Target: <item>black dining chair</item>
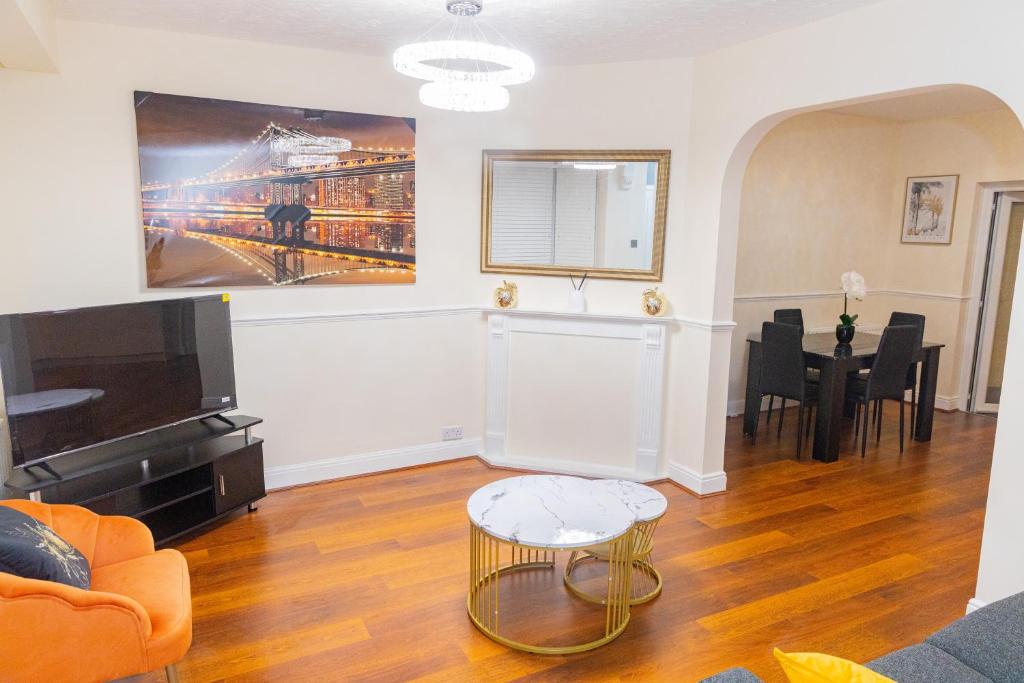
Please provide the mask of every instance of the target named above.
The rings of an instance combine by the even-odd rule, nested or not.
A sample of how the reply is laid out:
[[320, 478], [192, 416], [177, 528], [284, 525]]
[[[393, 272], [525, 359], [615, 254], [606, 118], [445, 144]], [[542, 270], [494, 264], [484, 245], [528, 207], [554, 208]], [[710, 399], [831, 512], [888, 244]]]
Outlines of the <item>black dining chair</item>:
[[[888, 326], [907, 325], [915, 327], [918, 331], [916, 343], [915, 352], [919, 351], [923, 343], [926, 316], [920, 314], [901, 312], [893, 312], [890, 317]], [[905, 390], [911, 390], [910, 417], [910, 435], [911, 439], [915, 436], [916, 428], [916, 409], [918, 378], [918, 362], [912, 361], [907, 373]], [[873, 411], [873, 424], [877, 419], [881, 405], [879, 402]]]
[[798, 308], [793, 308], [789, 309], [776, 309], [773, 313], [773, 321], [777, 323], [789, 324], [799, 327], [802, 336], [805, 331], [804, 326], [804, 322], [802, 314], [802, 309]]
[[[765, 321], [762, 326], [761, 343], [762, 358], [759, 385], [761, 396], [772, 395], [798, 402], [797, 457], [801, 457], [805, 431], [805, 409], [807, 413], [806, 431], [809, 436], [813, 407], [818, 401], [818, 385], [807, 380], [806, 365], [802, 344], [802, 334], [798, 326]], [[757, 425], [755, 421], [752, 443], [756, 443]]]
[[[789, 309], [776, 309], [773, 313], [773, 322], [792, 325], [799, 327], [801, 336], [805, 333], [804, 323], [801, 308], [791, 308]], [[783, 398], [780, 410], [777, 433], [781, 435], [782, 426], [785, 409], [785, 398]], [[770, 394], [766, 424], [770, 424], [775, 396]], [[816, 381], [816, 376], [814, 376], [812, 381]]]
[[917, 342], [918, 330], [913, 325], [889, 326], [884, 329], [871, 369], [866, 376], [861, 374], [850, 377], [847, 386], [847, 398], [855, 403], [854, 448], [860, 429], [863, 409], [863, 432], [861, 442], [861, 456], [864, 457], [868, 432], [868, 408], [873, 403], [879, 403], [876, 425], [876, 443], [880, 440], [882, 419], [881, 401], [888, 400], [898, 400], [900, 409], [899, 434], [900, 453], [904, 451], [904, 402], [908, 369], [911, 365]]

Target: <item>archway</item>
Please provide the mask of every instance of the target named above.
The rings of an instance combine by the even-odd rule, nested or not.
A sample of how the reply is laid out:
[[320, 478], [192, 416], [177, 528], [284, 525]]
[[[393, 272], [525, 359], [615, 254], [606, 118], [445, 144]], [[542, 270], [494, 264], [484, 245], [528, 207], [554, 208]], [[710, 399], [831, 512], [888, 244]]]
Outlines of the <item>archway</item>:
[[[957, 322], [956, 337], [947, 339], [942, 362], [947, 365], [946, 389], [940, 392], [946, 400], [940, 407], [959, 408], [962, 404], [957, 393], [960, 380], [959, 365], [968, 348], [956, 349], [956, 342], [965, 340], [976, 324], [970, 303], [974, 293], [972, 271], [975, 267], [970, 258], [982, 242], [978, 232], [989, 228], [984, 219], [991, 207], [991, 191], [986, 199], [986, 183], [994, 181], [1013, 181], [1024, 178], [1024, 153], [1008, 155], [1018, 158], [1011, 163], [994, 164], [997, 172], [982, 174], [963, 171], [962, 167], [951, 163], [941, 170], [927, 163], [934, 156], [923, 155], [919, 170], [909, 170], [905, 176], [941, 173], [961, 174], [954, 235], [959, 241], [958, 246], [964, 257], [961, 270], [949, 273], [950, 287], [945, 291], [936, 293], [934, 285], [921, 284], [915, 292], [907, 283], [907, 278], [883, 280], [884, 271], [876, 269], [868, 279], [870, 289], [880, 290], [877, 309], [861, 309], [862, 316], [873, 322], [884, 325], [889, 312], [895, 310], [920, 310], [931, 307], [927, 312], [930, 325], [940, 316], [932, 311], [940, 305], [955, 309], [964, 317]], [[772, 301], [773, 295], [784, 294], [792, 306], [798, 307], [805, 301], [830, 301], [841, 310], [841, 299], [836, 298], [839, 274], [847, 268], [835, 268], [834, 282], [809, 295], [798, 286], [790, 290], [768, 287], [759, 292], [741, 286], [745, 270], [743, 255], [743, 230], [749, 226], [749, 215], [745, 218], [740, 208], [745, 196], [744, 178], [755, 160], [755, 150], [780, 129], [798, 130], [802, 124], [797, 122], [803, 117], [832, 115], [836, 110], [864, 104], [875, 106], [888, 101], [917, 96], [938, 96], [944, 92], [953, 94], [968, 92], [967, 86], [947, 86], [896, 92], [865, 99], [832, 103], [780, 113], [763, 119], [746, 133], [733, 151], [723, 183], [719, 243], [719, 268], [729, 268], [732, 280], [729, 287], [723, 287], [720, 278], [716, 292], [716, 313], [720, 303], [718, 299], [727, 293], [729, 316], [739, 324], [735, 334], [741, 346], [748, 330], [744, 326], [744, 308], [760, 304], [768, 313], [762, 312], [761, 319], [771, 319], [770, 306], [789, 307]], [[981, 470], [963, 474], [966, 480], [974, 482], [975, 498], [968, 505], [973, 505], [977, 514], [984, 510], [987, 491], [988, 457], [992, 452], [995, 427], [988, 429], [984, 437], [977, 438], [976, 424], [965, 418], [948, 419], [942, 416], [943, 430], [935, 439], [941, 439], [939, 451], [946, 451], [958, 440], [964, 440], [970, 456], [985, 460], [984, 483]], [[926, 463], [940, 470], [942, 455], [933, 456], [930, 463], [920, 457], [929, 455], [927, 450], [908, 451], [908, 457], [900, 461], [898, 451], [894, 448], [883, 457], [892, 455], [891, 470], [884, 474], [879, 469], [875, 478], [901, 475], [900, 462], [907, 463], [908, 471], [915, 461], [923, 467]], [[898, 222], [902, 214], [905, 188], [895, 186], [891, 200], [900, 202], [890, 223], [884, 226], [882, 234], [888, 246], [901, 247]], [[954, 251], [954, 247], [918, 246], [903, 246], [904, 251], [916, 249], [918, 254], [927, 253], [936, 264], [936, 271], [949, 264], [943, 257]], [[1002, 117], [1012, 125], [1016, 135], [1024, 139], [1024, 131], [1017, 116], [999, 99]], [[796, 419], [789, 423], [790, 443], [766, 460], [793, 459], [794, 428]], [[726, 429], [726, 453], [725, 470], [733, 477], [734, 469], [730, 467], [730, 453], [736, 448], [735, 427]], [[860, 459], [849, 458], [855, 453], [844, 435], [842, 457], [850, 459], [844, 465], [855, 471]], [[775, 422], [771, 432], [763, 431], [759, 443], [775, 440]], [[825, 320], [819, 317], [808, 321], [810, 327], [820, 327]], [[730, 392], [728, 413], [735, 414], [734, 394]], [[773, 257], [763, 249], [757, 251], [758, 256], [769, 260]], [[730, 365], [734, 366], [732, 379], [735, 384], [735, 343]], [[971, 532], [980, 537], [980, 522]], [[921, 482], [908, 482], [906, 488], [912, 488]], [[898, 127], [908, 128], [915, 124], [901, 123]], [[903, 143], [896, 137], [891, 141], [894, 145]], [[1012, 349], [1014, 338], [1011, 330], [1009, 343]], [[730, 240], [728, 233], [730, 224], [734, 230]], [[853, 262], [849, 267], [865, 270]], [[851, 431], [847, 426], [844, 434], [848, 435]]]
[[[975, 189], [992, 180], [1015, 181], [1024, 177], [1024, 129], [1003, 101], [983, 90], [964, 86], [944, 86], [900, 92], [853, 102], [837, 103], [770, 116], [751, 129], [735, 150], [725, 183], [738, 187], [739, 199], [723, 191], [722, 220], [737, 223], [733, 260], [734, 283], [729, 315], [737, 323], [731, 350], [727, 414], [736, 415], [744, 398], [741, 384], [746, 336], [759, 331], [761, 320], [771, 320], [773, 308], [810, 308], [809, 327], [820, 333], [835, 325], [842, 305], [838, 274], [855, 268], [867, 275], [872, 296], [855, 306], [867, 331], [885, 326], [889, 310], [917, 310], [931, 317], [930, 337], [944, 346], [938, 393], [939, 409], [952, 410], [965, 406], [977, 316], [964, 302], [980, 300], [980, 279], [972, 276], [976, 252], [984, 251], [989, 209]], [[948, 197], [932, 197], [936, 225], [941, 217], [945, 236], [899, 236], [898, 222], [905, 206], [899, 183], [939, 166], [950, 171]], [[924, 247], [914, 244], [914, 239], [935, 239]]]

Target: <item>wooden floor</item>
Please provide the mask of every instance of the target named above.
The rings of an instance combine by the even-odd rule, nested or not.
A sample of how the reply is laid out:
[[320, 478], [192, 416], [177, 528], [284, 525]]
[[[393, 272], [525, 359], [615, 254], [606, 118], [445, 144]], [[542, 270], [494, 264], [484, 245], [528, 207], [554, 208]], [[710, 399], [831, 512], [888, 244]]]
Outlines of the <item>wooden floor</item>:
[[[179, 668], [183, 681], [510, 681], [693, 681], [733, 665], [746, 665], [768, 681], [783, 680], [771, 657], [771, 648], [824, 651], [863, 662], [909, 644], [962, 615], [974, 590], [995, 423], [990, 417], [938, 413], [931, 444], [912, 443], [900, 458], [893, 416], [888, 414], [880, 448], [871, 444], [863, 462], [845, 441], [843, 458], [832, 464], [793, 460], [795, 420], [790, 419], [781, 442], [763, 426], [756, 448], [740, 437], [740, 419], [729, 419], [726, 451], [729, 493], [701, 500], [669, 483], [656, 485], [669, 499], [669, 510], [655, 537], [654, 561], [666, 580], [663, 596], [634, 610], [628, 629], [617, 641], [589, 654], [549, 657], [516, 653], [493, 643], [473, 629], [465, 613], [468, 535], [464, 502], [475, 488], [508, 474], [473, 459], [272, 493], [255, 514], [242, 514], [179, 546], [191, 567], [195, 616], [194, 644]], [[594, 635], [589, 611], [562, 591], [558, 575], [543, 570], [509, 588], [507, 620], [521, 619], [518, 628], [548, 642]]]

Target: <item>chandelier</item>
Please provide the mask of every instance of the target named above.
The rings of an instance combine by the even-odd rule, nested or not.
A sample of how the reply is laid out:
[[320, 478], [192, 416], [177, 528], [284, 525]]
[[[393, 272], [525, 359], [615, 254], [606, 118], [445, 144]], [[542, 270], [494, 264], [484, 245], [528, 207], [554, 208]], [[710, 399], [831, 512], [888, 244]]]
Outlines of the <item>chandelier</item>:
[[396, 50], [393, 56], [394, 67], [400, 73], [426, 82], [418, 92], [422, 103], [428, 106], [455, 111], [480, 112], [501, 110], [508, 106], [510, 97], [506, 86], [524, 83], [532, 79], [535, 69], [533, 60], [523, 52], [490, 42], [475, 17], [482, 11], [482, 0], [447, 0], [446, 9], [456, 19], [446, 39], [411, 43]]

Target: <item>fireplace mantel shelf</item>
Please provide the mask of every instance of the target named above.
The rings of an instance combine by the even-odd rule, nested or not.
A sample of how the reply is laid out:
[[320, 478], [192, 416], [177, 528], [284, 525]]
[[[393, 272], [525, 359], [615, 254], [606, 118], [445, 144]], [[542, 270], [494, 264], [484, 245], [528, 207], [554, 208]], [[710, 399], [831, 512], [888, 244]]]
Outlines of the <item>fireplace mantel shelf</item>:
[[675, 323], [676, 319], [670, 316], [661, 316], [657, 317], [638, 314], [606, 313], [596, 312], [576, 312], [555, 310], [510, 308], [510, 309], [490, 308], [485, 310], [486, 315], [505, 315], [519, 317], [532, 317], [599, 322], [614, 322], [644, 324], [656, 324], [669, 325]]

